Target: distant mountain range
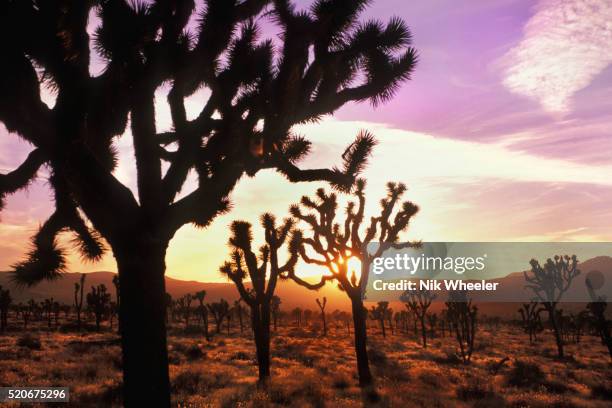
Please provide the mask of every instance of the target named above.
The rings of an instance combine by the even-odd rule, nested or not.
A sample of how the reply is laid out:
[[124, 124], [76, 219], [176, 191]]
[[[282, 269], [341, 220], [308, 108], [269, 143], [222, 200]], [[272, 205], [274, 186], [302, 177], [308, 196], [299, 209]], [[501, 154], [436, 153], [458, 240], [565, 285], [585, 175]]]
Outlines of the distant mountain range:
[[[80, 280], [80, 273], [64, 273], [61, 278], [54, 281], [45, 281], [29, 288], [20, 288], [13, 285], [9, 272], [0, 272], [0, 286], [10, 289], [13, 303], [26, 302], [30, 299], [41, 300], [52, 297], [58, 301], [69, 304], [73, 304], [74, 294], [74, 284]], [[311, 291], [299, 286], [291, 281], [281, 281], [277, 286], [276, 294], [282, 299], [282, 306], [285, 310], [297, 307], [306, 307], [312, 309], [316, 308], [316, 298], [326, 296], [328, 299], [330, 312], [335, 309], [349, 310], [350, 304], [345, 295], [338, 292], [335, 285], [329, 285], [317, 292]], [[206, 302], [217, 301], [222, 298], [232, 302], [238, 299], [238, 293], [233, 283], [210, 283], [195, 281], [187, 281], [166, 277], [166, 291], [175, 299], [188, 293], [192, 293], [203, 290], [207, 291]], [[116, 273], [112, 272], [101, 271], [88, 273], [85, 284], [88, 292], [93, 285], [105, 284], [114, 299], [115, 291], [112, 280]]]
[[[515, 303], [506, 303], [508, 299], [517, 299], [527, 301], [533, 296], [525, 287], [523, 272], [515, 272], [501, 278], [490, 280], [490, 282], [500, 282], [496, 292], [470, 292], [470, 295], [484, 313], [494, 315], [514, 316], [519, 306]], [[65, 273], [62, 278], [51, 282], [43, 282], [31, 288], [17, 288], [11, 281], [8, 272], [0, 272], [0, 285], [10, 289], [15, 303], [25, 302], [31, 299], [40, 300], [52, 297], [56, 300], [69, 304], [73, 303], [74, 284], [80, 279], [80, 273]], [[282, 306], [285, 311], [297, 307], [316, 309], [315, 298], [327, 296], [329, 304], [328, 311], [336, 309], [349, 310], [350, 304], [346, 296], [337, 290], [336, 285], [328, 285], [317, 292], [307, 290], [290, 281], [280, 281], [276, 293], [282, 300]], [[564, 296], [564, 300], [583, 303], [588, 299], [585, 283], [585, 278], [589, 271], [600, 271], [603, 277], [603, 285], [597, 292], [601, 294], [612, 294], [612, 257], [600, 256], [580, 263], [579, 268], [582, 272]], [[166, 277], [166, 290], [175, 298], [202, 290], [207, 292], [207, 302], [216, 301], [222, 298], [232, 302], [238, 298], [238, 293], [233, 283], [208, 283], [196, 281], [187, 281]], [[112, 283], [114, 272], [93, 272], [87, 274], [86, 286], [88, 290], [93, 285], [105, 284], [114, 296], [114, 287]], [[438, 291], [436, 303], [440, 303], [446, 299], [446, 293]], [[393, 302], [395, 310], [401, 309], [403, 305]], [[612, 296], [607, 297], [612, 301]], [[438, 305], [435, 309], [442, 307]]]

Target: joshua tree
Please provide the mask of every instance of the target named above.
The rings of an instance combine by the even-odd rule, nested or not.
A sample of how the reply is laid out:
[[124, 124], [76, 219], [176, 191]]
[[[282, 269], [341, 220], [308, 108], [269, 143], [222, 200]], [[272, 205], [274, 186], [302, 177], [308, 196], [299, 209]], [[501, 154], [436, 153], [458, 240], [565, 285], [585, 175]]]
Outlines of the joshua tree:
[[77, 316], [77, 324], [79, 331], [81, 328], [81, 313], [83, 304], [84, 292], [84, 287], [86, 276], [86, 274], [81, 274], [80, 283], [75, 283], [74, 290], [74, 303]]
[[400, 300], [405, 303], [406, 308], [412, 312], [416, 322], [417, 320], [420, 324], [422, 337], [422, 342], [423, 348], [427, 348], [427, 331], [426, 326], [427, 312], [432, 302], [436, 297], [434, 293], [428, 290], [422, 290], [407, 290], [400, 296]]
[[[34, 146], [34, 150], [17, 170], [0, 177], [0, 196], [25, 188], [44, 163], [52, 170], [50, 181], [57, 210], [34, 237], [32, 252], [14, 268], [20, 281], [32, 284], [43, 278], [55, 278], [65, 268], [64, 253], [55, 236], [67, 228], [76, 232], [81, 250], [89, 259], [99, 259], [104, 251], [100, 236], [109, 244], [117, 261], [122, 297], [120, 312], [123, 358], [125, 405], [170, 406], [164, 314], [164, 257], [171, 238], [180, 227], [190, 222], [203, 227], [228, 208], [228, 196], [244, 174], [252, 175], [261, 169], [275, 168], [293, 182], [323, 180], [348, 189], [354, 181], [353, 165], [338, 169], [302, 170], [295, 163], [309, 151], [309, 141], [290, 132], [293, 124], [319, 119], [351, 101], [371, 101], [374, 105], [391, 98], [401, 82], [408, 80], [417, 60], [409, 31], [402, 20], [394, 18], [386, 26], [377, 21], [357, 22], [368, 0], [317, 0], [307, 12], [297, 11], [290, 0], [203, 0], [205, 7], [195, 7], [196, 0], [135, 2], [123, 0], [46, 1], [4, 1], [0, 7], [0, 48], [3, 58], [0, 70], [0, 120], [6, 128]], [[130, 123], [137, 173], [138, 197], [112, 175], [117, 162], [115, 140], [125, 133]], [[155, 94], [166, 85], [172, 123], [170, 132], [156, 129]], [[282, 31], [280, 44], [258, 39], [256, 20], [269, 14]], [[186, 113], [185, 99], [204, 87], [212, 92], [193, 120]], [[182, 197], [177, 197], [192, 168], [200, 179], [194, 192]], [[50, 108], [39, 97], [45, 83], [55, 91], [56, 101]], [[93, 57], [104, 61], [98, 75], [90, 72]], [[89, 36], [92, 10], [99, 15], [93, 36]], [[369, 143], [361, 137], [356, 146]], [[171, 151], [164, 147], [171, 144], [177, 147]]]
[[[388, 248], [414, 246], [412, 243], [398, 244], [399, 234], [407, 229], [411, 218], [419, 209], [412, 203], [407, 201], [402, 203], [393, 216], [394, 211], [406, 189], [403, 184], [387, 183], [388, 195], [381, 202], [381, 211], [378, 217], [372, 217], [363, 237], [360, 236], [360, 228], [364, 222], [365, 202], [365, 181], [360, 179], [356, 184], [355, 197], [358, 203], [350, 202], [346, 208], [346, 220], [341, 224], [335, 220], [337, 208], [337, 198], [335, 193], [327, 194], [324, 189], [317, 189], [316, 198], [303, 197], [300, 205], [293, 205], [290, 210], [293, 216], [307, 225], [312, 233], [306, 238], [299, 230], [295, 234], [300, 242], [299, 253], [304, 262], [327, 268], [328, 274], [323, 274], [319, 282], [310, 283], [293, 274], [291, 278], [299, 284], [310, 289], [319, 289], [330, 281], [337, 281], [339, 287], [351, 300], [354, 328], [355, 346], [360, 386], [366, 386], [373, 382], [368, 362], [366, 342], [367, 336], [366, 325], [367, 311], [362, 304], [368, 277], [371, 260], [382, 255]], [[360, 278], [355, 270], [350, 271], [348, 260], [351, 256], [357, 258], [364, 265]], [[372, 240], [381, 242], [372, 253], [364, 250]], [[358, 154], [364, 157], [368, 154], [364, 151]], [[304, 213], [302, 209], [314, 212]]]
[[327, 300], [326, 297], [323, 297], [323, 301], [321, 302], [317, 297], [316, 302], [321, 312], [321, 317], [323, 325], [323, 335], [327, 337], [327, 326], [326, 319], [325, 308], [327, 304]]
[[104, 316], [108, 311], [109, 303], [110, 305], [111, 296], [104, 284], [101, 284], [96, 287], [92, 286], [90, 293], [87, 294], [86, 299], [89, 310], [94, 313], [96, 325], [96, 330], [99, 331], [101, 321]]
[[447, 310], [447, 314], [449, 321], [453, 327], [460, 351], [460, 355], [465, 365], [469, 363], [474, 349], [474, 342], [476, 333], [477, 311], [477, 307], [472, 305], [472, 300], [467, 298], [467, 293], [464, 291], [454, 291], [449, 293], [449, 298], [446, 304]]
[[278, 322], [279, 318], [281, 301], [280, 297], [274, 295], [271, 300], [271, 310], [274, 326], [274, 331], [278, 330], [277, 329]]
[[524, 274], [525, 280], [529, 283], [525, 287], [531, 289], [548, 313], [549, 321], [552, 327], [557, 345], [558, 357], [563, 359], [564, 355], [563, 341], [557, 317], [557, 305], [563, 295], [570, 287], [574, 278], [578, 276], [581, 272], [577, 269], [578, 261], [576, 256], [569, 257], [568, 255], [562, 256], [557, 255], [552, 259], [547, 259], [546, 263], [542, 267], [536, 259], [530, 261], [531, 269], [530, 273], [526, 271]]
[[388, 324], [391, 331], [391, 334], [394, 335], [395, 333], [394, 329], [393, 320], [394, 312], [392, 308], [388, 308], [385, 313], [385, 318]]
[[297, 307], [292, 310], [292, 314], [294, 317], [296, 326], [299, 327], [301, 326], [302, 316], [302, 309], [298, 307]]
[[197, 308], [197, 311], [201, 318], [204, 330], [204, 334], [207, 341], [210, 341], [209, 329], [208, 312], [206, 305], [204, 304], [204, 300], [206, 295], [206, 291], [202, 290], [195, 293], [193, 296], [198, 302], [199, 304]]
[[8, 289], [4, 290], [0, 284], [0, 333], [3, 333], [6, 329], [8, 325], [8, 311], [10, 306], [12, 302], [12, 299], [10, 295], [10, 291]]
[[183, 318], [185, 322], [185, 328], [189, 328], [189, 322], [191, 314], [191, 305], [194, 298], [191, 294], [186, 294], [177, 300], [178, 310], [179, 313]]
[[53, 309], [53, 305], [54, 301], [53, 298], [48, 298], [43, 301], [41, 305], [47, 319], [48, 328], [51, 328], [52, 317]]
[[223, 321], [230, 312], [229, 302], [221, 298], [219, 302], [214, 302], [207, 304], [208, 311], [210, 312], [213, 317], [215, 321], [216, 327], [216, 332], [217, 334], [221, 333], [221, 328]]
[[21, 313], [24, 324], [24, 329], [27, 329], [27, 326], [33, 313], [35, 313], [37, 306], [36, 302], [32, 299], [30, 299], [27, 304], [28, 305], [23, 306]]
[[55, 326], [57, 328], [59, 324], [59, 318], [61, 310], [61, 306], [59, 302], [55, 301], [56, 302], [53, 302], [51, 306], [53, 314]]
[[522, 325], [524, 330], [529, 336], [529, 340], [532, 345], [537, 338], [537, 333], [541, 332], [543, 328], [540, 315], [545, 309], [539, 307], [539, 302], [535, 301], [531, 301], [533, 302], [523, 304], [521, 309], [518, 310], [521, 317]]
[[244, 329], [243, 324], [243, 318], [244, 310], [242, 306], [241, 299], [239, 299], [235, 301], [234, 302], [233, 310], [235, 311], [239, 321], [240, 332], [242, 335]]
[[591, 301], [586, 307], [594, 318], [595, 326], [603, 344], [607, 347], [611, 359], [612, 361], [612, 337], [610, 328], [610, 324], [606, 317], [607, 302], [604, 296], [599, 296], [596, 294], [591, 281], [588, 277], [585, 281]]
[[383, 338], [386, 338], [385, 323], [389, 302], [385, 301], [379, 301], [376, 306], [372, 306], [370, 310], [370, 315], [372, 319], [378, 321], [381, 326], [381, 331]]
[[[294, 223], [291, 219], [285, 219], [282, 224], [277, 226], [275, 217], [270, 214], [263, 214], [260, 221], [264, 231], [265, 243], [259, 250], [259, 258], [252, 248], [253, 237], [251, 224], [243, 221], [234, 221], [231, 225], [231, 236], [229, 240], [229, 245], [232, 252], [232, 260], [221, 266], [220, 271], [234, 282], [242, 299], [251, 309], [252, 328], [254, 333], [259, 369], [259, 381], [264, 386], [270, 376], [270, 326], [271, 304], [278, 280], [283, 274], [293, 270], [298, 259], [296, 244], [294, 240], [288, 244], [290, 255], [285, 263], [279, 263], [279, 251], [287, 241]], [[244, 285], [244, 281], [248, 276], [253, 289], [247, 289]]]

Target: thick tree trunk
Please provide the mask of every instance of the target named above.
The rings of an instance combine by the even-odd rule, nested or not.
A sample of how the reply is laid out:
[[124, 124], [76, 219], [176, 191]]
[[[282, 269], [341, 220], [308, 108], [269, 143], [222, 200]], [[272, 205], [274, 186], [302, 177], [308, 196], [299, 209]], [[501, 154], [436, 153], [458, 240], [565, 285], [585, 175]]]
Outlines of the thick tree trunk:
[[351, 298], [354, 329], [354, 336], [359, 382], [360, 387], [364, 387], [370, 385], [372, 382], [372, 376], [370, 371], [367, 350], [367, 345], [366, 314], [361, 297], [358, 295]]
[[270, 376], [270, 312], [269, 307], [265, 305], [251, 307], [253, 332], [254, 332], [259, 373], [259, 385], [264, 387], [268, 384]]
[[140, 407], [145, 406], [170, 407], [170, 394], [165, 317], [165, 255], [167, 243], [148, 244], [126, 239], [126, 247], [114, 251], [119, 270], [121, 304], [119, 314], [121, 332], [124, 392], [124, 406], [129, 407]]

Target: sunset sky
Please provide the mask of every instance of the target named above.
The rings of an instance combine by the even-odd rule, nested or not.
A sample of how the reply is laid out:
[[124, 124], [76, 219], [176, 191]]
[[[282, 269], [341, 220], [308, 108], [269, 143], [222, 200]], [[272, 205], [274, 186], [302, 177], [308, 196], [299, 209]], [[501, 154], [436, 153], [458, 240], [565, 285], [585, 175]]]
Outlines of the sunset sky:
[[[376, 0], [364, 14], [383, 20], [395, 15], [404, 18], [412, 30], [420, 61], [411, 81], [404, 84], [393, 100], [375, 109], [367, 103], [347, 106], [322, 122], [295, 129], [312, 140], [315, 148], [302, 167], [331, 166], [338, 163], [341, 152], [360, 129], [368, 129], [380, 140], [366, 173], [371, 213], [376, 210], [387, 180], [402, 181], [409, 187], [407, 197], [422, 208], [405, 238], [437, 241], [612, 241], [612, 52], [612, 3], [608, 0], [484, 0], [474, 1], [437, 0], [410, 2], [402, 0]], [[217, 271], [227, 255], [228, 224], [236, 218], [256, 222], [260, 213], [269, 210], [283, 218], [289, 205], [321, 185], [317, 183], [291, 184], [278, 174], [267, 170], [250, 179], [245, 176], [232, 195], [233, 212], [219, 218], [206, 231], [184, 226], [173, 239], [167, 258], [167, 276], [204, 281], [226, 281]], [[0, 270], [6, 270], [26, 252], [29, 237], [52, 210], [44, 175], [26, 191], [8, 198], [6, 208], [0, 215]], [[0, 126], [0, 172], [10, 171], [22, 161], [32, 148]], [[135, 171], [132, 158], [131, 139], [128, 133], [117, 141], [121, 161], [115, 175], [135, 191]], [[117, 270], [110, 253], [98, 264], [81, 264], [77, 255], [71, 257], [70, 271]], [[169, 111], [165, 98], [166, 89], [157, 91], [158, 131], [170, 128]], [[191, 115], [200, 111], [207, 95], [204, 90], [191, 97], [188, 106]], [[45, 100], [53, 104], [53, 95], [45, 91]], [[99, 69], [94, 60], [92, 73]]]

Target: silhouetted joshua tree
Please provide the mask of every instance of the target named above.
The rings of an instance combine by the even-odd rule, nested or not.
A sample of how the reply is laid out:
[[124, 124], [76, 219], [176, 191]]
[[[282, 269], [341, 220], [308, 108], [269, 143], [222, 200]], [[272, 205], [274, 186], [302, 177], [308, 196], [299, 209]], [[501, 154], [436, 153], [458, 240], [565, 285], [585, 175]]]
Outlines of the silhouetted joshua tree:
[[241, 299], [237, 299], [239, 300], [234, 301], [234, 305], [233, 309], [235, 312], [237, 316], [239, 321], [240, 332], [242, 335], [244, 329], [243, 318], [244, 310], [242, 306]]
[[7, 289], [3, 289], [0, 284], [0, 333], [4, 332], [8, 326], [8, 311], [10, 306], [12, 302], [12, 299], [10, 295], [10, 291]]
[[466, 291], [453, 291], [449, 293], [449, 298], [446, 304], [447, 312], [447, 316], [455, 334], [456, 339], [458, 343], [461, 357], [464, 364], [469, 364], [474, 348], [474, 343], [476, 334], [477, 312], [477, 307], [472, 304], [472, 300], [468, 299]]
[[192, 296], [198, 301], [199, 304], [197, 308], [197, 311], [202, 321], [204, 332], [205, 337], [207, 341], [210, 341], [209, 326], [208, 314], [208, 310], [204, 302], [206, 294], [206, 290], [202, 290], [197, 292]]
[[323, 296], [323, 300], [321, 302], [317, 297], [316, 302], [321, 312], [321, 316], [323, 327], [323, 336], [327, 336], [327, 326], [325, 310], [327, 303], [327, 298]]
[[[270, 326], [271, 304], [278, 280], [282, 274], [293, 270], [298, 259], [296, 240], [291, 241], [288, 246], [290, 255], [285, 263], [279, 263], [279, 251], [287, 241], [294, 223], [291, 219], [285, 219], [281, 225], [277, 225], [275, 217], [267, 213], [261, 216], [261, 225], [264, 231], [264, 245], [260, 247], [258, 256], [252, 249], [253, 236], [251, 224], [243, 221], [234, 221], [231, 225], [231, 235], [229, 241], [229, 245], [232, 252], [232, 260], [223, 264], [219, 270], [235, 283], [242, 300], [251, 308], [252, 329], [254, 333], [259, 371], [259, 383], [265, 385], [270, 376]], [[248, 289], [243, 285], [246, 278], [250, 280], [252, 288]]]
[[53, 305], [54, 301], [53, 298], [49, 298], [44, 300], [41, 304], [42, 310], [43, 310], [46, 317], [47, 321], [48, 328], [51, 328], [52, 321]]
[[292, 310], [292, 314], [294, 318], [296, 326], [297, 327], [301, 327], [302, 317], [303, 312], [301, 308], [297, 307]]
[[21, 314], [24, 324], [24, 329], [27, 329], [28, 324], [32, 315], [37, 307], [37, 306], [36, 302], [32, 299], [30, 299], [27, 304], [28, 305], [23, 306], [22, 311], [21, 309]]
[[427, 348], [427, 335], [426, 322], [428, 310], [432, 302], [437, 296], [429, 290], [418, 290], [407, 290], [400, 296], [400, 300], [405, 303], [405, 306], [413, 313], [414, 319], [420, 323], [423, 348]]
[[[405, 22], [395, 17], [386, 25], [378, 21], [357, 22], [368, 0], [317, 0], [306, 12], [296, 10], [291, 0], [204, 0], [204, 7], [195, 8], [195, 0], [150, 0], [51, 1], [25, 0], [0, 3], [0, 120], [6, 128], [34, 146], [34, 150], [17, 170], [0, 177], [0, 197], [25, 187], [45, 163], [51, 170], [50, 182], [57, 209], [36, 234], [27, 259], [15, 265], [16, 277], [29, 285], [43, 278], [54, 279], [65, 267], [64, 253], [55, 236], [68, 228], [76, 233], [80, 251], [90, 259], [99, 259], [104, 251], [101, 235], [112, 248], [118, 267], [121, 291], [121, 318], [125, 406], [170, 406], [164, 309], [164, 258], [171, 238], [181, 226], [191, 223], [204, 227], [227, 209], [231, 191], [244, 174], [253, 175], [261, 169], [274, 168], [292, 181], [326, 181], [346, 190], [353, 184], [356, 166], [350, 164], [343, 169], [300, 169], [295, 164], [311, 150], [309, 141], [290, 132], [294, 124], [316, 120], [352, 101], [383, 102], [391, 98], [401, 82], [408, 80], [417, 60]], [[138, 197], [112, 174], [117, 164], [115, 142], [130, 123], [133, 143]], [[169, 84], [167, 99], [172, 119], [171, 131], [157, 129], [155, 91]], [[257, 19], [269, 14], [281, 30], [280, 43], [258, 39]], [[193, 118], [188, 115], [184, 100], [203, 88], [211, 94]], [[197, 189], [183, 197], [177, 197], [192, 170], [198, 175]], [[48, 84], [57, 96], [53, 107], [47, 106], [40, 97], [42, 83]], [[105, 61], [98, 74], [90, 73], [93, 57]], [[367, 139], [359, 138], [354, 146], [368, 144]], [[92, 28], [92, 11], [99, 15]]]
[[536, 301], [531, 301], [533, 302], [523, 304], [521, 308], [518, 311], [520, 315], [523, 328], [526, 333], [528, 333], [529, 337], [530, 344], [533, 344], [536, 339], [537, 341], [537, 334], [543, 330], [543, 326], [541, 320], [541, 312], [545, 310], [544, 308], [539, 308], [540, 304]]
[[81, 313], [83, 304], [84, 294], [84, 287], [86, 276], [86, 274], [81, 274], [80, 283], [75, 283], [74, 290], [74, 302], [77, 318], [77, 326], [80, 331], [81, 328]]
[[386, 312], [385, 313], [385, 318], [391, 331], [392, 336], [393, 335], [395, 334], [395, 330], [393, 324], [393, 322], [394, 312], [392, 308], [387, 308]]
[[[387, 183], [387, 197], [381, 200], [381, 213], [376, 217], [372, 217], [363, 237], [360, 236], [360, 228], [364, 222], [365, 200], [365, 180], [358, 180], [354, 194], [358, 204], [350, 201], [346, 208], [346, 218], [341, 225], [335, 220], [337, 208], [337, 198], [335, 193], [327, 194], [324, 189], [317, 190], [315, 198], [303, 197], [300, 205], [293, 205], [290, 210], [291, 214], [309, 227], [311, 234], [306, 237], [299, 230], [294, 233], [300, 243], [299, 251], [301, 257], [306, 263], [318, 265], [327, 269], [327, 274], [322, 275], [319, 282], [311, 283], [300, 278], [293, 273], [290, 277], [297, 283], [310, 289], [319, 289], [330, 281], [337, 281], [340, 289], [345, 292], [351, 301], [354, 327], [354, 336], [360, 386], [366, 386], [373, 382], [369, 367], [366, 342], [367, 338], [366, 322], [367, 312], [363, 304], [363, 299], [368, 277], [371, 260], [380, 256], [390, 247], [415, 246], [413, 243], [399, 244], [399, 234], [407, 229], [411, 218], [417, 213], [419, 207], [408, 201], [398, 204], [407, 187], [402, 184]], [[350, 271], [348, 260], [351, 256], [359, 259], [364, 266], [360, 278], [355, 270]], [[380, 242], [373, 254], [364, 250], [372, 240]], [[364, 150], [360, 155], [365, 158], [368, 153]]]
[[278, 330], [277, 329], [280, 311], [280, 306], [282, 302], [279, 296], [274, 295], [271, 300], [271, 309], [272, 317], [274, 325], [274, 331]]
[[570, 287], [574, 278], [578, 276], [581, 272], [577, 269], [578, 261], [575, 255], [569, 257], [568, 255], [562, 256], [557, 255], [552, 259], [547, 259], [546, 263], [542, 267], [536, 259], [530, 260], [531, 271], [524, 273], [525, 280], [529, 283], [525, 287], [531, 289], [548, 313], [549, 321], [552, 327], [556, 342], [558, 354], [558, 358], [563, 358], [564, 354], [563, 341], [557, 317], [557, 305], [563, 295]]
[[370, 315], [372, 319], [378, 321], [381, 327], [381, 331], [383, 338], [386, 338], [385, 322], [386, 318], [386, 313], [388, 309], [389, 302], [385, 301], [379, 301], [376, 306], [372, 306], [370, 310]]
[[606, 317], [606, 311], [608, 304], [605, 297], [597, 295], [589, 278], [585, 278], [585, 282], [589, 295], [592, 301], [587, 305], [587, 308], [594, 319], [595, 326], [603, 344], [607, 347], [611, 359], [612, 361], [612, 337], [610, 328], [610, 324]]
[[207, 304], [208, 310], [212, 315], [216, 325], [216, 332], [217, 334], [221, 333], [221, 329], [223, 321], [230, 312], [229, 302], [221, 298], [219, 302], [214, 302]]
[[194, 297], [190, 294], [186, 294], [177, 300], [178, 312], [183, 318], [185, 322], [185, 328], [189, 328], [189, 322], [192, 310], [191, 309], [191, 305], [194, 299]]
[[96, 330], [100, 332], [100, 324], [103, 318], [108, 311], [109, 303], [110, 305], [111, 296], [104, 284], [101, 284], [96, 287], [92, 286], [91, 291], [87, 294], [86, 299], [89, 310], [94, 313], [96, 325]]

